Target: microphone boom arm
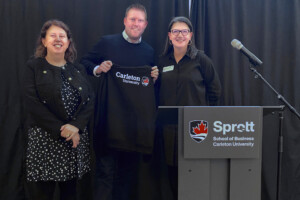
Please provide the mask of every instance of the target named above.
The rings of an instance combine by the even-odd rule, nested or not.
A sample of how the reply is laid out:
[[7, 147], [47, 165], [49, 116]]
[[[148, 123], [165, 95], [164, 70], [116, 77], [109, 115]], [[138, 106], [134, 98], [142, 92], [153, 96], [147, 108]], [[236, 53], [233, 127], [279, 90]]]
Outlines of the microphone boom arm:
[[300, 121], [300, 115], [294, 107], [279, 93], [275, 90], [261, 74], [250, 64], [250, 70], [255, 73], [255, 78], [259, 78], [276, 94], [278, 99], [282, 101], [289, 109], [291, 112], [297, 116]]

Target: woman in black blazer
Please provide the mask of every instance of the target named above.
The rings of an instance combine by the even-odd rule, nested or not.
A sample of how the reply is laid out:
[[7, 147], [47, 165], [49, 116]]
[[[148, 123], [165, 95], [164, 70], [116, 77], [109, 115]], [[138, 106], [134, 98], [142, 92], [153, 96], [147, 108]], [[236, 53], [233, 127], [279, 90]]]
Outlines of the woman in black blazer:
[[55, 186], [58, 182], [61, 199], [76, 199], [76, 180], [82, 177], [86, 172], [90, 171], [89, 132], [87, 128], [93, 112], [93, 93], [85, 76], [85, 69], [80, 65], [73, 63], [76, 57], [76, 52], [71, 33], [67, 25], [60, 21], [56, 20], [49, 20], [42, 27], [34, 57], [27, 62], [23, 82], [23, 95], [26, 114], [26, 131], [27, 135], [26, 158], [26, 177], [29, 187], [29, 191], [30, 199], [52, 199], [54, 194]]

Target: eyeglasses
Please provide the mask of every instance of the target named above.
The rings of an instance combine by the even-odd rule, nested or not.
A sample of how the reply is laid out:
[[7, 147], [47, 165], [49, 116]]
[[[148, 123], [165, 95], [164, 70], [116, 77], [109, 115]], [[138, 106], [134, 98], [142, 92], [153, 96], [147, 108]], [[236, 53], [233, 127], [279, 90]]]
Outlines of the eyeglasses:
[[190, 30], [186, 29], [180, 30], [176, 29], [172, 29], [171, 32], [174, 36], [178, 36], [180, 32], [183, 36], [187, 36], [190, 32]]

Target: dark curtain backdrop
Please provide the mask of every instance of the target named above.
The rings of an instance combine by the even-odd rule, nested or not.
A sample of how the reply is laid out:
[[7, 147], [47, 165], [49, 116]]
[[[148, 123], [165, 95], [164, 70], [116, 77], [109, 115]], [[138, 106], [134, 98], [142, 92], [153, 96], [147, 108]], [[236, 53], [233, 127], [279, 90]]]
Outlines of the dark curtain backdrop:
[[[0, 0], [0, 89], [1, 93], [0, 106], [0, 199], [14, 200], [25, 199], [22, 177], [24, 149], [24, 135], [21, 131], [20, 80], [24, 63], [33, 53], [36, 40], [42, 25], [46, 20], [54, 18], [62, 20], [69, 25], [73, 33], [78, 52], [78, 59], [94, 45], [102, 35], [118, 33], [123, 30], [123, 19], [125, 10], [128, 5], [135, 2], [140, 2], [147, 7], [149, 23], [143, 38], [155, 48], [157, 55], [161, 53], [165, 40], [168, 23], [173, 16], [181, 15], [188, 16], [188, 0], [143, 0], [137, 1], [129, 0], [63, 0]], [[265, 63], [257, 69], [299, 112], [300, 108], [300, 57], [300, 22], [300, 1], [296, 0], [282, 1], [284, 0], [193, 0], [191, 17], [195, 27], [196, 42], [199, 48], [204, 50], [212, 59], [219, 74], [223, 86], [222, 105], [281, 105], [274, 94], [260, 81], [253, 78], [253, 74], [249, 69], [248, 60], [236, 50], [231, 47], [230, 43], [233, 38], [239, 39], [245, 46], [259, 57]], [[281, 195], [281, 199], [300, 200], [300, 173], [299, 169], [300, 153], [300, 125], [299, 120], [287, 109], [284, 114], [284, 147]], [[153, 194], [152, 190], [148, 190], [149, 197], [154, 196], [154, 199], [159, 199], [164, 193], [163, 186], [159, 194]], [[80, 199], [88, 199], [88, 194], [82, 193]], [[149, 170], [148, 166], [144, 166], [145, 171]]]
[[[196, 29], [196, 40], [198, 47], [204, 50], [212, 59], [219, 74], [223, 87], [223, 92], [222, 105], [235, 106], [253, 106], [257, 105], [262, 106], [274, 106], [283, 104], [271, 90], [261, 81], [254, 78], [254, 74], [249, 69], [249, 64], [248, 59], [230, 45], [231, 40], [235, 38], [239, 40], [251, 51], [265, 63], [256, 68], [274, 88], [293, 106], [300, 112], [300, 1], [296, 0], [285, 1], [279, 0], [193, 0], [191, 17]], [[300, 200], [300, 192], [299, 188], [300, 182], [300, 120], [296, 117], [286, 108], [284, 115], [284, 124], [283, 131], [284, 139], [280, 199], [285, 200]]]
[[[161, 53], [166, 36], [167, 26], [172, 17], [179, 15], [188, 16], [188, 2], [185, 0], [160, 0], [158, 1], [148, 0], [45, 0], [0, 0], [0, 42], [1, 46], [0, 51], [0, 89], [1, 93], [0, 102], [0, 153], [1, 157], [0, 166], [0, 200], [18, 200], [25, 199], [25, 193], [23, 185], [23, 159], [25, 154], [24, 147], [24, 133], [21, 132], [21, 118], [20, 81], [24, 65], [28, 58], [33, 55], [36, 41], [43, 23], [47, 20], [55, 18], [63, 21], [68, 24], [73, 34], [78, 53], [78, 61], [103, 35], [119, 33], [124, 30], [123, 20], [126, 8], [133, 3], [141, 3], [146, 7], [148, 14], [148, 26], [142, 38], [154, 47], [157, 54]], [[79, 189], [84, 188], [80, 193], [80, 199], [91, 199], [90, 190], [91, 184], [88, 176]], [[146, 188], [141, 188], [141, 191], [146, 192], [149, 199], [159, 199], [160, 194], [157, 194]], [[144, 174], [148, 172], [150, 166], [143, 166]]]

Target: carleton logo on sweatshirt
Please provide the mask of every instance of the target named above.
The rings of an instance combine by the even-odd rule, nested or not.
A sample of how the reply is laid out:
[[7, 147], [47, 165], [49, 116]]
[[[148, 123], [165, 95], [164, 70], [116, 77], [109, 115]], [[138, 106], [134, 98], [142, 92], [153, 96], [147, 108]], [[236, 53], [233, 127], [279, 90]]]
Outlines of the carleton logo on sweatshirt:
[[144, 86], [148, 86], [149, 82], [149, 78], [147, 76], [143, 76], [141, 79], [141, 77], [128, 74], [123, 74], [120, 72], [116, 72], [116, 77], [119, 78], [123, 79], [123, 82], [126, 83], [131, 84], [138, 85], [142, 84]]
[[123, 79], [123, 82], [126, 83], [137, 85], [139, 85], [141, 80], [141, 78], [137, 76], [127, 74], [123, 74], [120, 72], [116, 72], [116, 77], [119, 78]]
[[143, 75], [142, 80], [141, 82], [143, 86], [148, 86], [149, 82], [149, 78], [145, 76], [144, 77]]

